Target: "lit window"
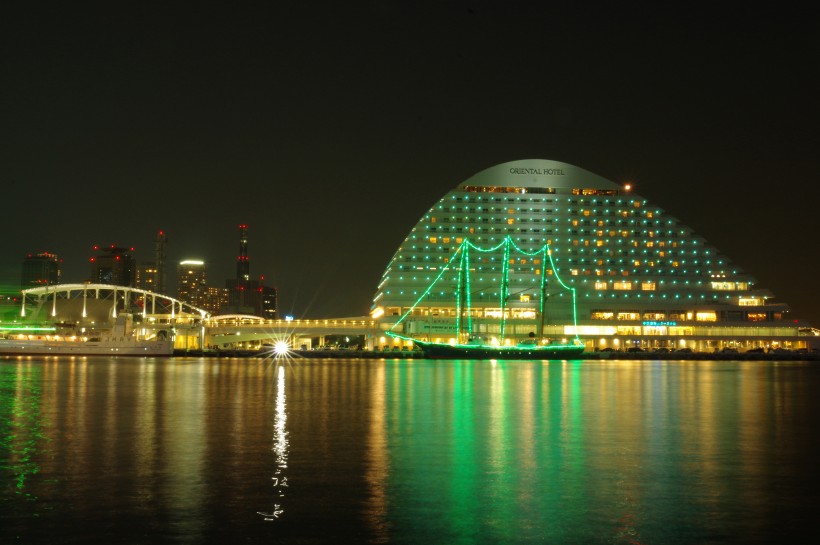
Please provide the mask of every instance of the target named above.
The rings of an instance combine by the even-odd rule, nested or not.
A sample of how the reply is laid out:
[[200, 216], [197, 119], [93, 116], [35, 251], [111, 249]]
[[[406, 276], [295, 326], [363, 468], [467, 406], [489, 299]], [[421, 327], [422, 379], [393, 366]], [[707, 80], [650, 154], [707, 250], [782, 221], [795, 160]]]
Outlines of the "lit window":
[[630, 281], [617, 281], [613, 283], [613, 289], [618, 290], [632, 290], [632, 282]]
[[592, 311], [591, 316], [592, 319], [601, 320], [610, 320], [614, 319], [614, 313], [611, 311]]
[[736, 289], [736, 282], [719, 282], [713, 281], [710, 283], [712, 290], [725, 291], [731, 291]]
[[608, 288], [608, 282], [599, 281], [595, 283], [595, 289], [598, 290], [607, 290]]
[[432, 243], [436, 243], [437, 241], [437, 237], [429, 237], [429, 241]]
[[641, 289], [644, 291], [653, 291], [656, 289], [656, 285], [654, 281], [646, 281], [641, 283]]
[[695, 317], [696, 321], [711, 322], [717, 322], [717, 317], [716, 312], [712, 311], [698, 311]]

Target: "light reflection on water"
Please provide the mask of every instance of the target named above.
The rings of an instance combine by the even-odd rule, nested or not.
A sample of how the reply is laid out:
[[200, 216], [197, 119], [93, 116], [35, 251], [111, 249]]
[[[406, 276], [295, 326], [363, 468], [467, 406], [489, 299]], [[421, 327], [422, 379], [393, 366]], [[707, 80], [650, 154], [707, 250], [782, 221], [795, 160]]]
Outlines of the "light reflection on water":
[[420, 360], [290, 360], [285, 364], [252, 359], [204, 359], [0, 358], [0, 541], [111, 543], [269, 542], [332, 543], [753, 543], [782, 542], [802, 533], [818, 538], [814, 523], [820, 477], [817, 463], [820, 366], [798, 362], [439, 362]]
[[268, 512], [257, 512], [268, 522], [278, 519], [284, 512], [284, 503], [285, 491], [288, 487], [287, 476], [284, 472], [287, 468], [288, 446], [287, 432], [285, 426], [287, 419], [285, 401], [285, 367], [280, 365], [277, 369], [277, 385], [276, 410], [274, 423], [273, 450], [275, 454], [275, 470], [271, 479], [274, 492], [273, 508]]

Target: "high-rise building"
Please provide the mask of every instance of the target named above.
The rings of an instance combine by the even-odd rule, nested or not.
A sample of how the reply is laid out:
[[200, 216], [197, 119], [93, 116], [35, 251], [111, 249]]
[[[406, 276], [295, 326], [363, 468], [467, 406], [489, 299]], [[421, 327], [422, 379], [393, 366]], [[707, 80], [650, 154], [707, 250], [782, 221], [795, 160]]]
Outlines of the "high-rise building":
[[207, 269], [204, 261], [196, 260], [185, 260], [180, 262], [177, 268], [177, 298], [180, 300], [199, 308], [204, 308], [204, 304], [206, 300], [207, 284]]
[[135, 287], [160, 294], [157, 284], [157, 269], [154, 262], [143, 262], [137, 267]]
[[21, 287], [24, 289], [44, 285], [59, 284], [61, 272], [60, 265], [61, 262], [56, 254], [48, 252], [42, 252], [34, 254], [27, 254], [23, 262], [21, 280]]
[[277, 306], [277, 289], [274, 287], [266, 286], [262, 286], [261, 301], [261, 317], [268, 319], [275, 319], [278, 317]]
[[155, 237], [154, 250], [154, 260], [140, 263], [136, 271], [136, 287], [157, 293], [168, 294], [166, 278], [166, 253], [168, 240], [167, 235], [164, 231], [160, 230]]
[[414, 225], [387, 265], [375, 294], [372, 315], [384, 322], [383, 327], [406, 336], [455, 343], [474, 335], [506, 344], [531, 335], [555, 339], [579, 336], [590, 349], [656, 348], [701, 350], [803, 347], [811, 326], [790, 317], [789, 307], [689, 227], [625, 185], [617, 184], [573, 165], [548, 160], [525, 160], [500, 164], [480, 172], [445, 194]]
[[201, 308], [207, 311], [212, 315], [217, 315], [223, 313], [223, 309], [227, 309], [229, 302], [229, 292], [228, 288], [223, 288], [212, 286], [206, 286], [205, 293]]
[[90, 258], [91, 266], [91, 281], [96, 283], [135, 287], [136, 279], [136, 267], [134, 255], [134, 248], [120, 247], [113, 244], [105, 249], [94, 245], [94, 251], [98, 253]]
[[250, 267], [248, 251], [248, 224], [239, 224], [239, 250], [236, 268], [236, 278], [227, 280], [226, 287], [229, 293], [229, 300], [227, 305], [221, 309], [222, 313], [250, 314], [271, 319], [275, 318], [277, 314], [276, 305], [277, 298], [275, 288], [264, 286], [264, 276], [257, 280], [250, 280]]

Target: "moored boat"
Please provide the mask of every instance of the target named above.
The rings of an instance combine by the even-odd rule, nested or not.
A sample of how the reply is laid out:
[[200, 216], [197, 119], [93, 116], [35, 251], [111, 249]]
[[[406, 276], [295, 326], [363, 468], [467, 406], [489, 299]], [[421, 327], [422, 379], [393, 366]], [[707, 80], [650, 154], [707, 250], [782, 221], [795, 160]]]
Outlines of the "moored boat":
[[[579, 359], [586, 348], [577, 333], [576, 290], [562, 281], [555, 266], [548, 242], [535, 251], [522, 250], [508, 235], [502, 242], [491, 248], [480, 248], [464, 238], [451, 257], [445, 260], [440, 272], [416, 301], [384, 334], [417, 346], [427, 358], [456, 359]], [[474, 310], [473, 305], [474, 297], [484, 297], [483, 291], [470, 288], [474, 269], [469, 256], [471, 250], [483, 254], [482, 261], [489, 262], [488, 252], [503, 252], [501, 259], [499, 308]], [[532, 268], [533, 283], [518, 292], [520, 303], [530, 303], [531, 294], [524, 292], [537, 290], [536, 308], [516, 307], [518, 311], [530, 316], [515, 316], [516, 309], [510, 306], [510, 283], [511, 265], [517, 261], [510, 257], [513, 250], [525, 256], [521, 263], [529, 259], [540, 266]], [[445, 293], [452, 293], [454, 321], [449, 324], [434, 324], [439, 329], [431, 333], [431, 323], [411, 318], [405, 325], [407, 317], [416, 316], [416, 308], [427, 298], [439, 281], [443, 284], [436, 287], [438, 300], [446, 300]], [[571, 323], [559, 323], [561, 341], [550, 340], [545, 334], [548, 295], [562, 296], [568, 293], [572, 312]], [[548, 276], [552, 277], [556, 285], [552, 294], [548, 290]], [[521, 338], [522, 324], [529, 330], [527, 338]], [[480, 335], [492, 335], [491, 343], [486, 342]], [[555, 334], [556, 324], [552, 323], [550, 335]], [[420, 331], [427, 339], [418, 339]], [[548, 273], [543, 267], [549, 267]]]
[[78, 335], [72, 332], [64, 333], [22, 333], [12, 334], [6, 333], [0, 336], [0, 355], [72, 355], [77, 356], [98, 355], [131, 356], [169, 356], [173, 354], [173, 340], [167, 338], [164, 332], [154, 337], [142, 338], [136, 335], [131, 326], [131, 316], [119, 315], [112, 330], [102, 332], [96, 332], [86, 335]]

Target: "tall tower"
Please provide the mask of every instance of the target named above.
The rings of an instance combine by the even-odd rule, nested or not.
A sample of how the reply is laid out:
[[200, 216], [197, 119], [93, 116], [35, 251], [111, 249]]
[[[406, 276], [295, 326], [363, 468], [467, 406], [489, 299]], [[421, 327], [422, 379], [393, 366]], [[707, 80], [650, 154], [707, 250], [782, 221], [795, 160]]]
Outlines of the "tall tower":
[[248, 239], [247, 234], [248, 228], [248, 224], [239, 224], [239, 229], [240, 237], [239, 252], [237, 260], [237, 274], [236, 278], [239, 283], [246, 282], [250, 279], [249, 269], [248, 246]]
[[166, 281], [167, 277], [166, 272], [166, 250], [168, 239], [166, 234], [163, 230], [159, 230], [156, 236], [154, 249], [155, 253], [155, 259], [156, 279], [154, 289], [153, 291], [163, 294], [167, 294], [167, 285]]

